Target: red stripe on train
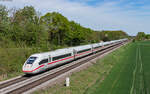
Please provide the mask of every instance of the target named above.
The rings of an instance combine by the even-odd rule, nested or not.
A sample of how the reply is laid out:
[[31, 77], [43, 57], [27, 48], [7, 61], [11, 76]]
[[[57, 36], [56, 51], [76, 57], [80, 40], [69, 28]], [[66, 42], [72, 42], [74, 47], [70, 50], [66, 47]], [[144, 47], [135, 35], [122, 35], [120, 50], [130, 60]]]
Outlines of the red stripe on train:
[[45, 65], [40, 65], [40, 66], [31, 71], [24, 71], [23, 69], [23, 72], [32, 72], [44, 66]]

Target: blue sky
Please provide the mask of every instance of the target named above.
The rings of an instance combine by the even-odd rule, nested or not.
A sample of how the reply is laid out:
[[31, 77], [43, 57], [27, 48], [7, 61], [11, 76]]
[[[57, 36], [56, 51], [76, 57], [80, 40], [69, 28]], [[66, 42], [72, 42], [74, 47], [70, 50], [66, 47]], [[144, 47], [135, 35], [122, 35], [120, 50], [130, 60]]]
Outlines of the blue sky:
[[9, 8], [22, 8], [27, 5], [31, 5], [35, 7], [36, 10], [41, 12], [42, 14], [43, 15], [48, 12], [52, 12], [54, 11], [59, 12], [65, 16], [70, 20], [73, 20], [79, 23], [83, 26], [96, 30], [122, 30], [126, 32], [130, 35], [136, 35], [138, 31], [139, 32], [144, 32], [148, 34], [149, 33], [150, 34], [149, 28], [150, 26], [150, 0], [16, 0], [8, 1], [0, 0], [0, 4], [7, 6]]

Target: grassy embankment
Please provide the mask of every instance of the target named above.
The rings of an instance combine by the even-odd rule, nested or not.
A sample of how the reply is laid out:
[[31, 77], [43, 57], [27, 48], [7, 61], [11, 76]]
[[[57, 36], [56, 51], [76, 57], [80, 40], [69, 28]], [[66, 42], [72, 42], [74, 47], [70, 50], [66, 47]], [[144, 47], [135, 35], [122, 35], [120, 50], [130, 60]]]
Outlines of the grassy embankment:
[[30, 49], [28, 48], [24, 49], [26, 48], [0, 48], [0, 80], [5, 80], [16, 76], [22, 74], [22, 66], [24, 62], [28, 57], [31, 53], [32, 53], [34, 52]]
[[[50, 88], [48, 88], [45, 90], [40, 90], [33, 93], [38, 94], [84, 94], [92, 92], [90, 91], [94, 91], [98, 88], [94, 86], [98, 83], [105, 82], [106, 77], [109, 78], [109, 76], [107, 77], [108, 73], [110, 75], [112, 74], [112, 70], [116, 69], [115, 70], [116, 73], [120, 68], [120, 66], [123, 71], [125, 69], [122, 67], [125, 66], [127, 67], [128, 65], [131, 66], [127, 69], [134, 69], [134, 65], [132, 62], [131, 64], [125, 61], [126, 62], [122, 62], [126, 59], [132, 59], [130, 60], [135, 61], [128, 55], [130, 54], [133, 49], [134, 51], [134, 46], [131, 44], [129, 44], [125, 46], [118, 49], [110, 54], [106, 56], [102, 59], [98, 61], [97, 62], [97, 63], [85, 70], [79, 71], [81, 72], [73, 73], [70, 78], [71, 82], [71, 83], [70, 87], [66, 87], [62, 85], [64, 84], [58, 84]], [[132, 76], [132, 73], [130, 73], [127, 77]], [[119, 75], [123, 78], [126, 76]], [[113, 83], [111, 82], [113, 81], [109, 81], [109, 84]], [[127, 80], [130, 82], [132, 82], [132, 80]], [[106, 88], [106, 91], [108, 91], [108, 88]], [[118, 76], [116, 75], [111, 75], [113, 76]], [[104, 94], [106, 93], [102, 93], [100, 94]], [[134, 53], [133, 56], [135, 55]], [[124, 82], [127, 83], [129, 82]], [[123, 63], [123, 66], [122, 65]]]

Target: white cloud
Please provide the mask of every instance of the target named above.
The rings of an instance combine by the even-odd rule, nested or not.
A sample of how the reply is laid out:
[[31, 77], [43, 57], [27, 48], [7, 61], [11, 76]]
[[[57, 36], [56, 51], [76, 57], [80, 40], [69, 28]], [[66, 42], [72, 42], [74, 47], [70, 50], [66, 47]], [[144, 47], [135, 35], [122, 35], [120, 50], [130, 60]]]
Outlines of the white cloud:
[[[86, 4], [77, 2], [73, 2], [66, 0], [15, 0], [12, 2], [0, 2], [10, 8], [13, 7], [21, 8], [26, 5], [31, 5], [35, 7], [36, 9], [44, 14], [48, 12], [56, 11], [61, 13], [68, 18], [70, 19], [68, 20], [73, 20], [77, 22], [86, 27], [89, 27], [95, 30], [123, 30], [129, 34], [131, 35], [135, 35], [138, 32], [143, 32], [150, 33], [148, 30], [149, 28], [150, 23], [148, 20], [149, 17], [145, 17], [137, 16], [141, 14], [141, 11], [139, 14], [139, 11], [135, 10], [127, 10], [120, 6], [118, 6], [118, 2], [106, 2], [98, 4], [95, 6], [89, 6]], [[143, 12], [144, 15], [146, 15], [149, 13], [147, 12]]]

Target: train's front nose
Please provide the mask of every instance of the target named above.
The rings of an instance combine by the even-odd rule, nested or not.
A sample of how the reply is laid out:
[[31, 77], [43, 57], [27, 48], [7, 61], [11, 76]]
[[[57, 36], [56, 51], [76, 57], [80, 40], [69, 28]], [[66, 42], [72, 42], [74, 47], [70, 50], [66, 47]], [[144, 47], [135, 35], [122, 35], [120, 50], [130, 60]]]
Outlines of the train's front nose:
[[23, 67], [23, 72], [27, 73], [31, 73], [32, 71], [32, 64], [25, 64]]
[[23, 66], [23, 72], [27, 74], [32, 74], [33, 72], [33, 64], [35, 61], [37, 57], [29, 57], [29, 58], [25, 63]]

